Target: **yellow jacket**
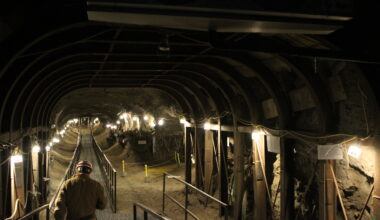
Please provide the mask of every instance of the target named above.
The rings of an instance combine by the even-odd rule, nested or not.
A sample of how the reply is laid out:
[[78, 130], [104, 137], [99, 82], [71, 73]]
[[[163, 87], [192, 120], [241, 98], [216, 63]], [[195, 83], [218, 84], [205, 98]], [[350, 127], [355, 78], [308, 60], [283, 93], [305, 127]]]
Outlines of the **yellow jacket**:
[[56, 207], [54, 211], [54, 218], [57, 220], [64, 220], [66, 211], [67, 212], [66, 220], [84, 219], [89, 220], [96, 219], [95, 214], [95, 209], [104, 209], [107, 204], [107, 200], [104, 194], [104, 190], [100, 183], [90, 178], [89, 174], [84, 174], [80, 173], [75, 175], [71, 178], [65, 181], [59, 193], [55, 202]]

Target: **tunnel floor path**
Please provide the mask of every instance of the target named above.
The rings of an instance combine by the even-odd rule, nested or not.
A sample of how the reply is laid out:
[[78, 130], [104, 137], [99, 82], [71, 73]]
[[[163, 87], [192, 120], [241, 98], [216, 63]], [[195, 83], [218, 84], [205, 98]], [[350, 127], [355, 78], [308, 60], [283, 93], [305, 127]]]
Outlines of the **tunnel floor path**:
[[[79, 160], [86, 160], [90, 161], [93, 165], [93, 172], [91, 173], [91, 177], [102, 184], [104, 188], [105, 189], [106, 189], [105, 184], [102, 173], [101, 174], [100, 166], [96, 157], [92, 142], [92, 137], [90, 133], [82, 130], [82, 140], [81, 138], [82, 149], [80, 155]], [[108, 204], [105, 210], [96, 210], [96, 216], [98, 220], [111, 220], [132, 219], [132, 216], [129, 214], [125, 214], [113, 213], [110, 207], [110, 202], [111, 202], [108, 194], [105, 190], [105, 193], [108, 199]]]

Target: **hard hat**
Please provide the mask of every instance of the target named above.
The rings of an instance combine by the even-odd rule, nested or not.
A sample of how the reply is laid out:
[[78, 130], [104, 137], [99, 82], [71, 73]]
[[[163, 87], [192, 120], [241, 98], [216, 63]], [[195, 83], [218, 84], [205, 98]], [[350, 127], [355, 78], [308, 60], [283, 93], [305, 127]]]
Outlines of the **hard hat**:
[[93, 166], [92, 165], [89, 161], [83, 160], [81, 161], [79, 161], [76, 166], [76, 168], [86, 167], [92, 170]]

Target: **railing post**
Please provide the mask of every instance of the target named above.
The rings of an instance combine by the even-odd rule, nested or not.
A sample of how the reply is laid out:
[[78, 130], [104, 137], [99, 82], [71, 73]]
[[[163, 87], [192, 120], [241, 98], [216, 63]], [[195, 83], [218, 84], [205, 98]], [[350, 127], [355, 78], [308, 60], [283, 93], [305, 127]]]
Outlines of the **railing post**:
[[187, 220], [188, 206], [188, 187], [189, 186], [185, 185], [185, 220]]
[[133, 207], [133, 220], [137, 220], [137, 209], [136, 211], [137, 207], [136, 209], [136, 204], [134, 204]]
[[50, 218], [50, 210], [49, 205], [46, 210], [46, 220], [49, 220]]
[[229, 215], [228, 210], [228, 206], [227, 204], [224, 208], [224, 219], [227, 220], [228, 220]]
[[164, 215], [165, 207], [165, 187], [166, 177], [166, 173], [163, 173], [163, 191], [162, 206], [162, 212]]
[[117, 195], [116, 186], [117, 182], [117, 178], [116, 174], [117, 175], [115, 171], [114, 174], [114, 190], [113, 188], [114, 192], [114, 202], [115, 206], [114, 204], [115, 212], [116, 214], [117, 209], [116, 205], [117, 207]]

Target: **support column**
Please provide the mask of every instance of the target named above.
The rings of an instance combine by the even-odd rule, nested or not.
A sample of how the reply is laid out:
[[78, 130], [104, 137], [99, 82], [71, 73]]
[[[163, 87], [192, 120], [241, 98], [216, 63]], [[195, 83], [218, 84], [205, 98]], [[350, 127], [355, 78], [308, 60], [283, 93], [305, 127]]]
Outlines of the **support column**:
[[[227, 204], [228, 204], [228, 184], [227, 163], [226, 165], [227, 159], [227, 147], [226, 145], [227, 137], [225, 133], [221, 131], [221, 123], [219, 119], [218, 124], [218, 134], [217, 138], [218, 154], [218, 163], [220, 167], [218, 175], [218, 183], [220, 195], [219, 199], [223, 202]], [[220, 206], [220, 215], [224, 215], [224, 210], [222, 206]]]
[[337, 207], [336, 208], [337, 201], [336, 197], [337, 197], [335, 186], [332, 173], [330, 167], [331, 166], [335, 167], [334, 165], [334, 161], [328, 160], [326, 161], [320, 161], [319, 174], [319, 219], [324, 220], [334, 220], [336, 219]]
[[263, 170], [265, 171], [265, 135], [260, 135], [256, 140], [252, 140], [254, 164], [254, 201], [254, 211], [255, 219], [260, 219], [264, 220], [267, 219], [267, 191], [265, 183]]
[[196, 187], [198, 188], [202, 188], [204, 185], [203, 179], [204, 177], [204, 147], [203, 130], [197, 126], [195, 126], [195, 139], [194, 143], [195, 151], [195, 165], [196, 163], [195, 177]]
[[373, 147], [375, 151], [375, 163], [374, 168], [375, 166], [374, 183], [374, 190], [372, 195], [373, 199], [373, 216], [374, 216], [376, 220], [380, 219], [380, 136], [375, 136], [373, 143]]
[[280, 175], [280, 187], [281, 191], [280, 212], [280, 220], [293, 220], [295, 215], [294, 214], [294, 165], [293, 167], [294, 161], [294, 141], [290, 139], [283, 138], [281, 139], [280, 154], [280, 166], [281, 170]]
[[185, 127], [185, 164], [185, 181], [191, 184], [192, 177], [191, 176], [192, 171], [191, 168], [191, 142], [190, 135], [191, 127]]
[[239, 132], [238, 133], [237, 124], [235, 120], [234, 123], [234, 194], [234, 219], [237, 220], [241, 219], [242, 202], [244, 190], [245, 190], [244, 175], [244, 151], [243, 146], [241, 143], [241, 136]]
[[326, 212], [327, 220], [334, 220], [336, 219], [337, 207], [336, 208], [337, 201], [337, 197], [335, 185], [333, 177], [333, 173], [331, 171], [330, 167], [331, 165], [335, 171], [335, 162], [331, 160], [327, 160], [325, 164], [326, 182]]
[[[5, 219], [5, 218], [10, 216], [11, 214], [11, 191], [10, 186], [11, 188], [10, 173], [10, 161], [9, 161], [4, 163], [4, 164], [0, 166], [0, 219]], [[0, 152], [0, 164], [2, 163], [10, 157], [10, 152], [9, 147], [8, 149], [1, 151]]]
[[213, 131], [207, 130], [205, 130], [204, 144], [205, 148], [205, 188], [205, 192], [210, 194], [212, 190], [212, 179], [214, 167], [214, 161], [213, 142]]
[[325, 178], [326, 180], [325, 165], [325, 161], [319, 161], [318, 174], [318, 185], [319, 199], [318, 197], [319, 205], [319, 220], [324, 220], [328, 219], [326, 217], [326, 183]]
[[23, 137], [22, 146], [22, 151], [24, 152], [23, 156], [24, 176], [24, 185], [25, 187], [24, 192], [26, 196], [26, 200], [27, 207], [25, 207], [26, 209], [26, 213], [30, 212], [33, 209], [32, 204], [32, 199], [33, 199], [31, 195], [28, 195], [28, 192], [32, 192], [33, 190], [33, 178], [32, 159], [31, 150], [32, 146], [31, 145], [31, 141], [29, 136], [25, 136]]

